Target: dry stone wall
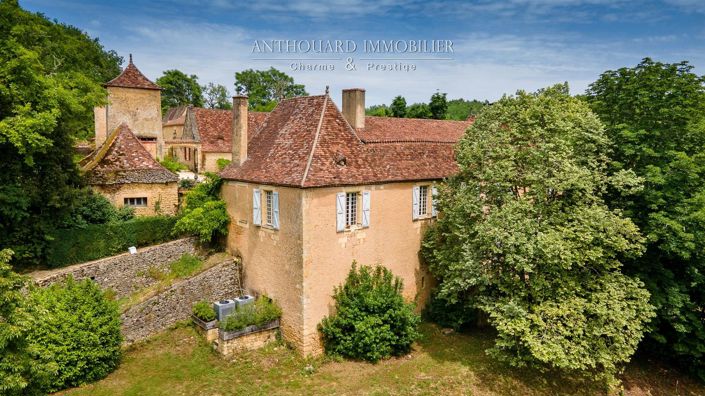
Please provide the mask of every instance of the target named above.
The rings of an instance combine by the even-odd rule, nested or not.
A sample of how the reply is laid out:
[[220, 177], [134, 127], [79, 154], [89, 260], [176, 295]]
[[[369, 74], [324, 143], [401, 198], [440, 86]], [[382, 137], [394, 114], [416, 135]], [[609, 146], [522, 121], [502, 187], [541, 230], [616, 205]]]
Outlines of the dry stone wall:
[[202, 272], [190, 278], [178, 282], [162, 292], [142, 302], [131, 307], [121, 315], [123, 335], [127, 344], [142, 340], [175, 324], [190, 317], [193, 303], [201, 300], [214, 301], [236, 296], [239, 288], [240, 262], [229, 259]]
[[126, 253], [119, 255], [49, 271], [41, 271], [30, 274], [39, 286], [44, 286], [61, 281], [70, 275], [77, 280], [88, 278], [93, 279], [102, 289], [111, 289], [117, 298], [126, 297], [136, 291], [154, 284], [159, 281], [149, 275], [150, 268], [168, 273], [170, 263], [177, 260], [185, 253], [197, 254], [196, 245], [196, 240], [192, 238], [185, 238], [161, 244], [138, 249], [137, 254]]

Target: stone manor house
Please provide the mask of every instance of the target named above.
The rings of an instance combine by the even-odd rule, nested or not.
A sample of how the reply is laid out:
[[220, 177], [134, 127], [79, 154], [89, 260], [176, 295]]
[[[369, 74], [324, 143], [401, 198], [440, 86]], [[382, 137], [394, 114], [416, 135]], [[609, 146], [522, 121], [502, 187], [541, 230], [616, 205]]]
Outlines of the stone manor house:
[[404, 280], [404, 297], [424, 306], [434, 282], [418, 254], [424, 230], [436, 215], [434, 200], [435, 183], [457, 172], [453, 148], [473, 120], [457, 121], [372, 117], [365, 115], [365, 90], [357, 88], [342, 91], [342, 112], [326, 92], [322, 95], [285, 99], [270, 113], [249, 113], [247, 96], [233, 97], [233, 110], [214, 110], [186, 107], [168, 110], [162, 119], [159, 107], [159, 88], [140, 73], [131, 61], [121, 75], [107, 84], [110, 104], [103, 109], [96, 109], [96, 144], [103, 142], [85, 161], [87, 171], [107, 168], [109, 177], [133, 167], [146, 177], [138, 179], [117, 178], [115, 205], [132, 204], [131, 199], [140, 197], [132, 193], [130, 185], [140, 184], [148, 206], [155, 195], [167, 196], [172, 180], [154, 159], [169, 153], [196, 171], [213, 171], [218, 157], [233, 161], [220, 174], [225, 181], [221, 192], [231, 218], [227, 247], [229, 252], [242, 258], [245, 286], [252, 293], [268, 294], [283, 307], [281, 328], [284, 338], [306, 355], [319, 354], [323, 350], [317, 328], [323, 317], [333, 312], [333, 288], [343, 282], [354, 260], [363, 265], [382, 264]]

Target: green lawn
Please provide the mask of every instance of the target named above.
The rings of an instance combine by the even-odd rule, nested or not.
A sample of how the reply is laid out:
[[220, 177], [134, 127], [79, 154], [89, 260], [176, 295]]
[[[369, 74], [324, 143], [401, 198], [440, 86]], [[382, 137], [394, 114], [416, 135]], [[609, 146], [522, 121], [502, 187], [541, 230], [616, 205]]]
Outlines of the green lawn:
[[[271, 345], [259, 351], [244, 353], [229, 361], [219, 358], [191, 327], [182, 327], [171, 330], [127, 351], [120, 368], [106, 379], [94, 384], [64, 392], [68, 395], [277, 395], [303, 394], [312, 395], [329, 394], [352, 395], [513, 395], [591, 395], [603, 393], [597, 385], [549, 374], [541, 374], [534, 371], [512, 369], [495, 362], [483, 353], [491, 343], [491, 337], [484, 333], [456, 334], [443, 335], [435, 325], [423, 324], [422, 329], [424, 337], [411, 355], [374, 364], [318, 359], [304, 359], [282, 345]], [[705, 386], [675, 372], [644, 361], [631, 364], [624, 376], [625, 395], [705, 395]]]

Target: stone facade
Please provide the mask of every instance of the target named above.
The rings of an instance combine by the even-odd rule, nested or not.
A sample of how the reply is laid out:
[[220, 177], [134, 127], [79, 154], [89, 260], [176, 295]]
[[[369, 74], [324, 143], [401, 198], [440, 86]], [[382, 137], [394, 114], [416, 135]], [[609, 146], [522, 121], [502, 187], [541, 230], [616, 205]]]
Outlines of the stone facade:
[[201, 155], [202, 162], [199, 168], [202, 172], [219, 172], [220, 170], [217, 165], [217, 159], [224, 159], [231, 160], [232, 156], [232, 153], [221, 152], [206, 152]]
[[[417, 303], [420, 310], [426, 302], [434, 281], [418, 256], [424, 230], [433, 219], [429, 216], [415, 221], [412, 217], [412, 192], [415, 185], [431, 185], [427, 183], [402, 182], [373, 185], [301, 189], [227, 181], [221, 190], [231, 218], [228, 247], [232, 253], [242, 257], [244, 282], [246, 288], [254, 293], [266, 294], [279, 302], [283, 310], [281, 325], [282, 336], [305, 355], [317, 355], [323, 351], [317, 326], [326, 315], [333, 313], [333, 288], [343, 282], [354, 260], [361, 265], [383, 264], [404, 281], [404, 297]], [[336, 232], [336, 194], [340, 192], [358, 192], [369, 191], [371, 199], [370, 227]], [[252, 225], [252, 188], [279, 192], [279, 230]]]
[[134, 292], [159, 282], [148, 275], [149, 268], [154, 268], [165, 272], [169, 272], [169, 264], [177, 260], [184, 254], [197, 254], [196, 245], [196, 240], [192, 238], [185, 238], [158, 245], [138, 249], [137, 254], [126, 253], [98, 260], [50, 271], [41, 271], [30, 274], [37, 285], [44, 286], [61, 281], [70, 275], [77, 280], [88, 278], [94, 280], [102, 289], [111, 289], [117, 298], [127, 297]]
[[224, 356], [229, 356], [239, 352], [258, 349], [268, 344], [268, 343], [276, 341], [278, 329], [276, 327], [248, 333], [235, 338], [225, 339], [218, 337], [214, 342], [214, 346], [215, 350]]
[[127, 309], [121, 316], [123, 336], [127, 345], [142, 340], [152, 335], [168, 328], [176, 323], [190, 318], [193, 304], [201, 300], [214, 301], [233, 297], [238, 293], [240, 270], [239, 261], [227, 260], [200, 273], [190, 278], [179, 281], [167, 289], [148, 299]]
[[178, 209], [178, 185], [175, 181], [169, 183], [155, 183], [151, 184], [141, 183], [120, 184], [106, 185], [95, 185], [91, 186], [94, 190], [104, 196], [115, 206], [119, 208], [125, 206], [125, 198], [136, 198], [147, 197], [147, 206], [134, 206], [136, 216], [151, 216], [160, 214], [165, 215], [175, 215]]

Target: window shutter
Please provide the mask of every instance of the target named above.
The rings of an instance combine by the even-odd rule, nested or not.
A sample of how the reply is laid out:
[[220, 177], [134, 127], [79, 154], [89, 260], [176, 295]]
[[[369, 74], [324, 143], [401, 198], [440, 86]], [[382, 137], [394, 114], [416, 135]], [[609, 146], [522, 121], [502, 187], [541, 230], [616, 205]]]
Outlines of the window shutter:
[[253, 224], [258, 226], [261, 225], [261, 205], [260, 190], [258, 189], [253, 189]]
[[363, 191], [362, 196], [362, 227], [369, 227], [370, 223], [370, 191]]
[[272, 212], [273, 210], [272, 220], [273, 224], [272, 225], [274, 229], [279, 229], [279, 196], [278, 192], [273, 192], [272, 195]]
[[417, 219], [419, 218], [419, 202], [420, 190], [419, 186], [414, 186], [412, 190], [413, 200], [412, 215], [412, 219], [416, 220]]
[[437, 194], [438, 194], [436, 186], [433, 186], [432, 189], [432, 215], [433, 217], [437, 217], [437, 206], [436, 208], [437, 200]]
[[336, 199], [337, 221], [337, 232], [341, 232], [345, 230], [345, 197], [346, 197], [344, 192], [339, 192], [341, 193], [337, 193]]

